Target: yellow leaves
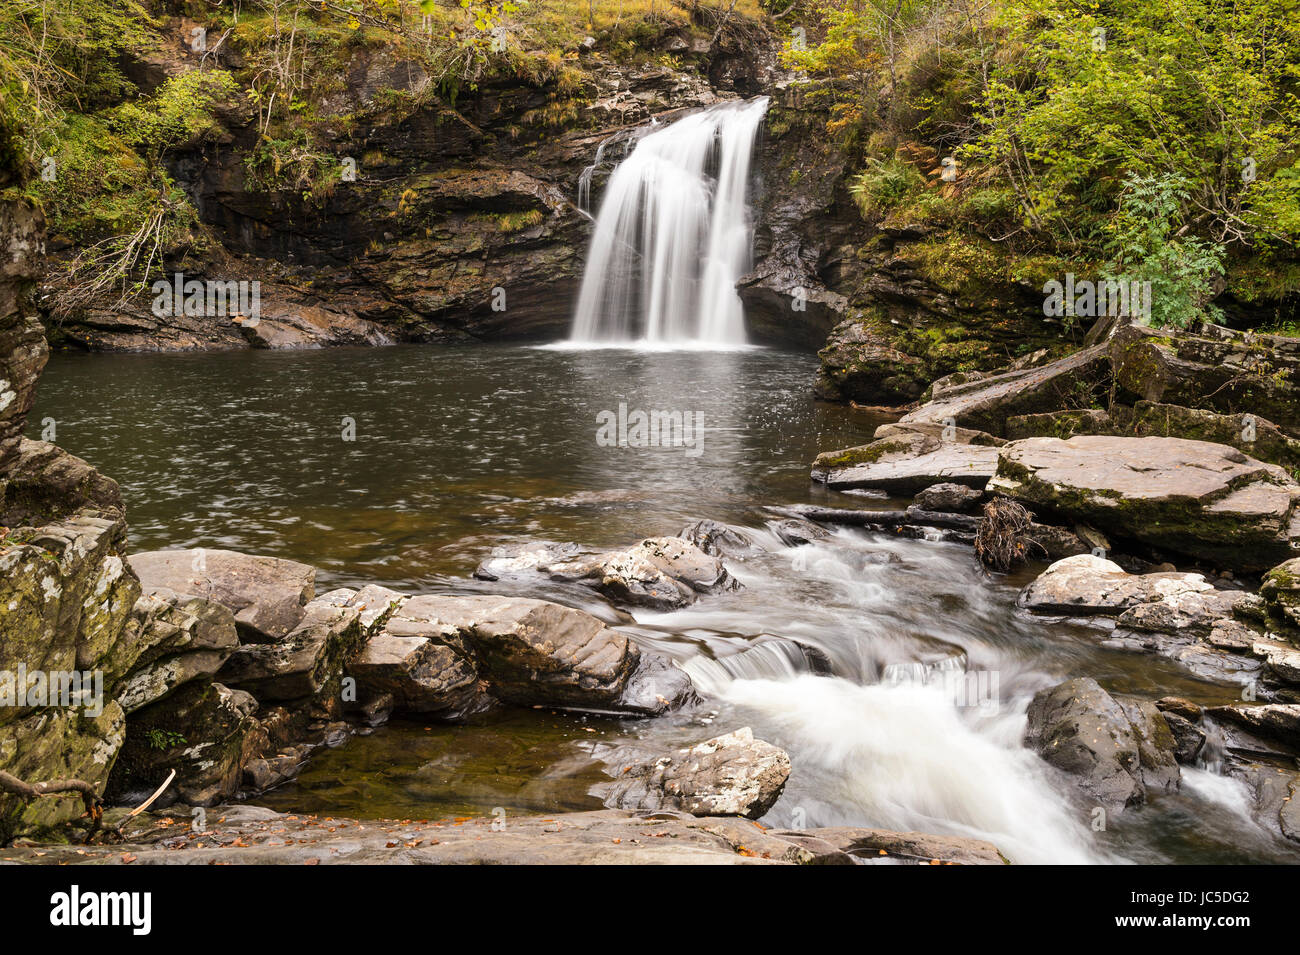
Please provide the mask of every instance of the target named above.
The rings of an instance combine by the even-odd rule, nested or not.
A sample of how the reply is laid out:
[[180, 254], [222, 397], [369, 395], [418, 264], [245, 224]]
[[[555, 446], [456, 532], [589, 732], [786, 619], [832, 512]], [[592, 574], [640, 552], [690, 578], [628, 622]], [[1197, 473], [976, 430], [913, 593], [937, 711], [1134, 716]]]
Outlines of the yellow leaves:
[[359, 20], [354, 17], [349, 19], [347, 24], [348, 28], [352, 30], [356, 30], [360, 28], [361, 24]]

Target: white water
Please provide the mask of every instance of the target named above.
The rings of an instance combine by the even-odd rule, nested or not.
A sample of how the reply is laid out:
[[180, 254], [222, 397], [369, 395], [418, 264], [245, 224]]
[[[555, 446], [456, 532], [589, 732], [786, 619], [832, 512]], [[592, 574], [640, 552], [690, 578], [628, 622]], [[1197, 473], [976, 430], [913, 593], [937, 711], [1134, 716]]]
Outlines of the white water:
[[[735, 284], [750, 268], [752, 229], [747, 200], [750, 162], [755, 138], [769, 101], [765, 97], [746, 102], [728, 103], [692, 114], [640, 138], [632, 152], [612, 173], [599, 208], [571, 335], [571, 343], [632, 344], [714, 347], [745, 344], [743, 309]], [[590, 187], [590, 174], [584, 173], [584, 201]]]

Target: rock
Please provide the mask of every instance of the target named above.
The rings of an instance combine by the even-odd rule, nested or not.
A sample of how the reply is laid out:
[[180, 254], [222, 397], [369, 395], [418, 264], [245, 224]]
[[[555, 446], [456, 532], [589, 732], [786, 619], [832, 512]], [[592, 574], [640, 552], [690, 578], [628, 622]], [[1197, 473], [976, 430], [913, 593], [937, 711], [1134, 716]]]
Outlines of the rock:
[[1138, 605], [1167, 600], [1189, 594], [1208, 592], [1214, 590], [1202, 575], [1189, 573], [1129, 574], [1113, 562], [1090, 554], [1082, 554], [1060, 560], [1050, 566], [1020, 593], [1017, 606], [1039, 613], [1118, 615]]
[[1186, 765], [1194, 765], [1204, 748], [1207, 738], [1205, 732], [1184, 716], [1172, 711], [1164, 711], [1163, 715], [1175, 742], [1174, 756], [1178, 763]]
[[791, 518], [770, 522], [768, 526], [781, 543], [788, 547], [804, 546], [830, 537], [830, 531], [810, 521]]
[[309, 701], [320, 715], [332, 718], [341, 713], [343, 669], [362, 647], [367, 633], [360, 620], [361, 607], [339, 606], [330, 601], [311, 601], [303, 610], [301, 622], [283, 638], [273, 643], [244, 643], [231, 654], [217, 675], [223, 683], [251, 693], [261, 701]]
[[993, 844], [986, 841], [967, 837], [939, 836], [915, 832], [901, 832], [855, 827], [830, 827], [805, 830], [769, 830], [770, 834], [779, 838], [791, 838], [811, 835], [841, 852], [848, 853], [863, 862], [899, 861], [916, 864], [1005, 865], [1007, 861]]
[[137, 553], [128, 558], [132, 568], [139, 577], [146, 592], [161, 588], [201, 596], [226, 606], [233, 614], [242, 639], [246, 642], [271, 642], [284, 639], [303, 619], [304, 608], [314, 595], [315, 569], [307, 565], [279, 558], [255, 556], [219, 549], [186, 549]]
[[1200, 720], [1203, 713], [1203, 707], [1193, 702], [1183, 698], [1170, 696], [1156, 700], [1156, 707], [1167, 714], [1175, 714], [1189, 721], [1195, 722]]
[[1180, 632], [1208, 638], [1218, 624], [1229, 618], [1236, 604], [1246, 595], [1242, 592], [1210, 589], [1205, 591], [1191, 591], [1163, 595], [1157, 602], [1137, 604], [1124, 611], [1117, 621], [1118, 626], [1134, 630], [1171, 633]]
[[[792, 839], [775, 837], [744, 819], [724, 817], [696, 818], [684, 813], [636, 813], [626, 810], [510, 815], [493, 827], [499, 816], [420, 822], [385, 819], [360, 821], [338, 818], [290, 817], [260, 807], [237, 805], [210, 813], [203, 839], [192, 839], [188, 826], [158, 826], [160, 816], [150, 815], [128, 831], [128, 842], [113, 845], [20, 847], [0, 850], [0, 863], [17, 862], [122, 864], [129, 858], [132, 865], [293, 864], [440, 864], [563, 865], [596, 864], [646, 865], [661, 864], [691, 865], [708, 864], [778, 865], [825, 863], [828, 850], [810, 851]], [[285, 840], [286, 828], [293, 833], [293, 840]], [[815, 837], [817, 829], [803, 834]]]
[[266, 758], [252, 758], [243, 766], [243, 785], [256, 792], [262, 792], [279, 785], [296, 777], [303, 767], [312, 748], [307, 745], [291, 746], [289, 752]]
[[1206, 711], [1208, 715], [1238, 726], [1257, 736], [1282, 743], [1294, 751], [1300, 751], [1300, 704], [1272, 703], [1257, 705], [1235, 704], [1210, 708]]
[[[16, 673], [22, 666], [30, 673], [101, 671], [106, 690], [111, 693], [139, 655], [141, 647], [121, 636], [141, 591], [138, 582], [123, 561], [126, 526], [120, 517], [101, 517], [92, 512], [79, 512], [60, 521], [37, 528], [21, 528], [11, 531], [0, 561], [0, 673]], [[0, 726], [29, 714], [33, 709], [22, 705], [0, 705]]]
[[163, 700], [137, 711], [130, 720], [126, 741], [110, 778], [109, 795], [114, 802], [135, 804], [150, 796], [174, 768], [177, 778], [155, 805], [166, 806], [178, 799], [191, 806], [210, 806], [237, 794], [244, 765], [258, 754], [266, 742], [254, 717], [258, 703], [250, 694], [218, 684], [189, 683]]
[[1057, 410], [1063, 405], [1086, 397], [1105, 381], [1108, 361], [1106, 345], [1099, 345], [1083, 349], [1067, 357], [1040, 367], [1004, 373], [971, 381], [935, 392], [933, 398], [902, 418], [900, 424], [925, 422], [935, 424], [950, 423], [958, 427], [985, 431], [1000, 436], [1007, 433], [1007, 418]]
[[[456, 627], [475, 648], [481, 671], [490, 682], [491, 692], [501, 700], [515, 704], [566, 707], [582, 710], [615, 712], [660, 712], [694, 697], [688, 676], [652, 653], [641, 651], [630, 639], [587, 614], [544, 601], [498, 597], [442, 598], [437, 618]], [[649, 672], [650, 687], [637, 683], [638, 672]], [[650, 688], [656, 692], [647, 700], [644, 695]]]
[[95, 515], [119, 520], [125, 512], [118, 484], [99, 473], [85, 461], [66, 452], [52, 444], [23, 438], [18, 442], [16, 453], [11, 456], [9, 469], [0, 476], [0, 525], [8, 527], [43, 524], [62, 520], [74, 514]]
[[119, 702], [128, 714], [165, 696], [184, 683], [213, 676], [239, 643], [233, 615], [222, 605], [204, 598], [159, 589], [137, 600], [124, 638], [140, 647], [140, 653], [118, 696]]
[[1270, 675], [1275, 679], [1283, 683], [1295, 685], [1300, 684], [1300, 649], [1291, 644], [1271, 640], [1256, 642], [1250, 647], [1252, 654], [1263, 659]]
[[1076, 778], [1082, 791], [1108, 809], [1118, 810], [1144, 802], [1149, 789], [1167, 789], [1176, 785], [1177, 771], [1173, 758], [1174, 739], [1167, 725], [1158, 721], [1159, 715], [1154, 706], [1124, 707], [1090, 678], [1077, 678], [1037, 693], [1030, 704], [1025, 741], [1049, 763]]
[[1053, 438], [1030, 438], [1000, 447], [997, 473], [988, 487], [1026, 505], [1094, 525], [1109, 534], [1245, 571], [1268, 568], [1300, 547], [1299, 485], [1278, 467], [1261, 463], [1225, 446], [1181, 439], [1080, 436], [1064, 441]]
[[714, 594], [739, 590], [742, 585], [731, 576], [721, 561], [679, 537], [649, 538], [626, 550], [605, 554], [591, 559], [545, 565], [544, 569], [552, 578], [583, 583], [595, 588], [616, 602], [659, 609], [673, 609], [691, 604], [702, 594]]
[[790, 760], [785, 752], [761, 740], [756, 740], [748, 726], [734, 732], [714, 738], [645, 764], [628, 767], [611, 766], [617, 781], [602, 788], [605, 804], [612, 808], [657, 810], [674, 809], [698, 815], [734, 815], [757, 819], [764, 815], [780, 796], [790, 772]]
[[925, 389], [929, 376], [924, 362], [891, 346], [871, 323], [850, 317], [834, 327], [818, 355], [821, 361], [814, 389], [816, 397], [829, 401], [904, 404], [916, 400]]
[[997, 470], [998, 448], [952, 442], [914, 432], [877, 440], [865, 446], [820, 454], [813, 465], [812, 478], [836, 490], [871, 488], [899, 494], [914, 494], [938, 483], [959, 483], [981, 490]]
[[1252, 811], [1254, 816], [1266, 829], [1279, 833], [1286, 838], [1295, 842], [1300, 842], [1300, 774], [1281, 770], [1270, 764], [1253, 763], [1234, 768], [1233, 775], [1244, 777], [1252, 791], [1253, 799]]
[[1260, 588], [1259, 595], [1263, 603], [1262, 610], [1265, 617], [1284, 627], [1293, 628], [1300, 628], [1300, 557], [1287, 561], [1271, 569], [1265, 575]]
[[1252, 413], [1294, 433], [1300, 433], [1300, 373], [1300, 344], [1285, 336], [1245, 334], [1210, 325], [1195, 335], [1183, 331], [1171, 336], [1165, 331], [1134, 324], [1121, 327], [1109, 342], [1110, 358], [1121, 399], [1127, 395], [1153, 402], [1212, 410], [1223, 414]]
[[[96, 715], [84, 708], [50, 709], [0, 725], [0, 769], [28, 782], [75, 778], [91, 783], [102, 795], [108, 782], [109, 772], [125, 738], [126, 722], [122, 707], [110, 699]], [[0, 846], [21, 835], [39, 836], [82, 815], [85, 807], [79, 798], [47, 798], [25, 802], [7, 796], [0, 799]]]
[[1165, 715], [1151, 701], [1120, 697], [1117, 701], [1128, 718], [1138, 749], [1141, 781], [1148, 797], [1154, 793], [1175, 791], [1179, 788], [1180, 774], [1177, 758], [1177, 740]]
[[1118, 430], [1108, 432], [1140, 436], [1176, 437], [1229, 445], [1258, 460], [1278, 465], [1293, 473], [1300, 467], [1300, 441], [1288, 435], [1274, 423], [1254, 413], [1222, 414], [1198, 408], [1141, 400], [1131, 410], [1117, 405], [1111, 412]]
[[1207, 643], [1218, 649], [1241, 653], [1248, 652], [1260, 637], [1259, 633], [1239, 621], [1228, 619], [1215, 620], [1206, 639]]
[[506, 545], [494, 548], [488, 558], [481, 562], [472, 575], [477, 579], [495, 582], [503, 578], [510, 579], [534, 573], [543, 573], [552, 564], [577, 560], [580, 556], [579, 548], [571, 543], [531, 542], [526, 544]]
[[1075, 410], [1049, 411], [1037, 414], [1012, 416], [1006, 420], [1006, 437], [1013, 440], [1035, 437], [1052, 437], [1067, 439], [1076, 435], [1107, 435], [1119, 433], [1109, 412], [1098, 409], [1079, 409]]
[[27, 416], [35, 400], [36, 384], [50, 353], [34, 299], [37, 283], [44, 271], [44, 220], [40, 211], [26, 202], [3, 200], [0, 204], [0, 243], [5, 251], [0, 257], [0, 475], [7, 474], [19, 453]]
[[356, 678], [360, 701], [364, 703], [385, 696], [389, 697], [389, 708], [403, 713], [430, 714], [449, 719], [456, 719], [485, 708], [491, 702], [480, 682], [475, 655], [457, 628], [439, 621], [441, 600], [415, 597], [404, 601], [383, 627], [348, 666], [348, 674]]
[[914, 502], [916, 507], [929, 511], [969, 513], [975, 511], [983, 497], [982, 491], [960, 484], [948, 482], [929, 486], [916, 495]]
[[676, 537], [693, 545], [706, 554], [717, 557], [729, 556], [742, 557], [755, 549], [754, 543], [746, 534], [727, 525], [708, 519], [703, 519], [689, 525], [680, 532]]

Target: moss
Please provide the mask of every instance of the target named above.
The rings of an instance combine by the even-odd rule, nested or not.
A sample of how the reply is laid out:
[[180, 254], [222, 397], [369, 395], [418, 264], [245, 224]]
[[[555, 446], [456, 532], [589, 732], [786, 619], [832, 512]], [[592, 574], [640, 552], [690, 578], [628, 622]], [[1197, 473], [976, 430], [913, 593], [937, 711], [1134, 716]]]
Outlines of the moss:
[[885, 454], [908, 452], [912, 446], [906, 442], [885, 439], [863, 446], [819, 454], [814, 464], [815, 468], [828, 470], [878, 462]]

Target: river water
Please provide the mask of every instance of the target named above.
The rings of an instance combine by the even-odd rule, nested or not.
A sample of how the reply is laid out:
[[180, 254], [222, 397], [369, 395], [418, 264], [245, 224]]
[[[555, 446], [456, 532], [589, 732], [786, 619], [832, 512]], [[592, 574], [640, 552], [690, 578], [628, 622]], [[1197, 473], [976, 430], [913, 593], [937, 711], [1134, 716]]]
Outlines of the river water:
[[[1020, 743], [1026, 705], [1036, 690], [1072, 676], [1091, 675], [1109, 689], [1154, 698], [1174, 692], [1206, 704], [1231, 700], [1235, 690], [1199, 680], [1160, 658], [1101, 648], [1096, 630], [1028, 618], [1014, 609], [1015, 594], [1039, 567], [1008, 578], [986, 576], [965, 546], [841, 531], [813, 545], [787, 548], [769, 529], [773, 505], [887, 506], [890, 502], [830, 493], [808, 482], [809, 463], [818, 451], [864, 442], [878, 423], [868, 413], [814, 402], [809, 395], [816, 359], [763, 348], [701, 352], [406, 346], [381, 349], [150, 355], [55, 355], [41, 383], [29, 435], [54, 427], [57, 442], [123, 483], [134, 548], [223, 547], [301, 560], [321, 569], [318, 590], [377, 582], [409, 592], [511, 592], [554, 599], [615, 621], [612, 610], [585, 591], [549, 583], [485, 585], [469, 575], [495, 545], [542, 540], [615, 548], [707, 517], [744, 527], [758, 546], [743, 560], [727, 561], [746, 589], [672, 613], [638, 612], [622, 629], [685, 666], [705, 695], [705, 705], [657, 719], [618, 721], [534, 711], [501, 711], [461, 727], [397, 721], [315, 758], [299, 779], [258, 799], [274, 808], [345, 816], [419, 818], [489, 812], [551, 812], [600, 806], [593, 790], [634, 751], [661, 750], [746, 726], [791, 754], [793, 776], [764, 825], [861, 825], [987, 837], [1018, 862], [1300, 862], [1300, 852], [1250, 822], [1245, 791], [1233, 780], [1185, 768], [1182, 791], [1110, 819], [1096, 832], [1090, 808]], [[704, 421], [703, 449], [607, 447], [596, 441], [598, 414], [626, 409], [692, 412]]]

